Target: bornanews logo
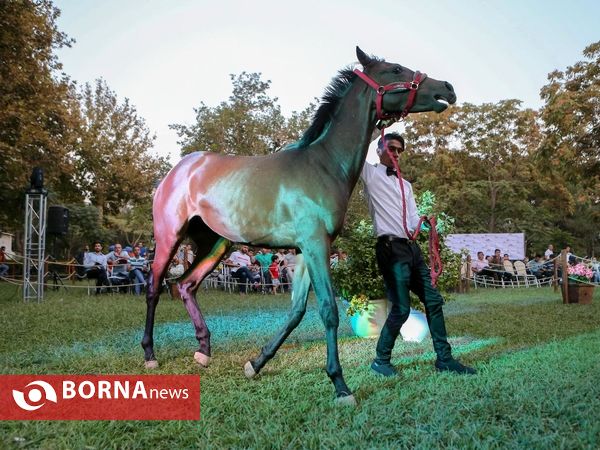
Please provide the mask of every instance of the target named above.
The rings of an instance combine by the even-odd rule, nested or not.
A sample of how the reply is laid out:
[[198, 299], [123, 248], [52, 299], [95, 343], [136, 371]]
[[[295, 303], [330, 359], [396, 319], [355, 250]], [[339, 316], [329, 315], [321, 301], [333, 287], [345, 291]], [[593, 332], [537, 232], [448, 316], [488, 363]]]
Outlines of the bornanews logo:
[[0, 420], [200, 420], [200, 377], [196, 375], [106, 375], [0, 375]]

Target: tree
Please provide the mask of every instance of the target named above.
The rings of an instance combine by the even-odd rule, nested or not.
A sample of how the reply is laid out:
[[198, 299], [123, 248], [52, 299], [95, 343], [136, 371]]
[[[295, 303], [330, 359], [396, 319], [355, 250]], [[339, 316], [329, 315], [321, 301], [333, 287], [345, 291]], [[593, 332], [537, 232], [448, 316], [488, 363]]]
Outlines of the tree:
[[83, 123], [79, 131], [80, 141], [75, 159], [76, 173], [76, 183], [87, 199], [98, 208], [101, 219], [105, 212], [116, 213], [128, 204], [140, 202], [150, 196], [156, 183], [165, 175], [169, 168], [168, 162], [163, 158], [150, 155], [154, 137], [146, 127], [144, 119], [139, 116], [134, 106], [126, 99], [119, 104], [116, 94], [109, 88], [104, 80], [98, 78], [94, 85], [85, 84], [81, 96]]
[[568, 67], [565, 71], [556, 70], [548, 75], [549, 83], [541, 89], [541, 97], [546, 102], [540, 113], [546, 127], [545, 138], [538, 155], [546, 173], [550, 174], [562, 184], [572, 197], [575, 208], [562, 213], [559, 225], [579, 238], [577, 244], [587, 255], [594, 254], [600, 243], [600, 235], [597, 230], [600, 219], [600, 41], [585, 47], [583, 54], [586, 59]]
[[62, 67], [55, 54], [56, 49], [71, 45], [73, 41], [57, 29], [56, 22], [60, 12], [49, 0], [29, 1], [0, 1], [0, 94], [0, 204], [0, 225], [20, 229], [23, 215], [14, 213], [23, 209], [23, 192], [29, 185], [28, 180], [33, 166], [42, 166], [45, 171], [45, 182], [65, 200], [81, 199], [80, 194], [72, 188], [71, 179], [74, 167], [70, 158], [76, 142], [76, 135], [71, 131], [77, 129], [79, 117], [74, 85], [64, 73], [60, 73]]
[[547, 128], [546, 138], [542, 150], [544, 156], [550, 158], [553, 164], [560, 167], [566, 178], [592, 186], [597, 187], [600, 180], [600, 41], [586, 47], [583, 54], [587, 60], [579, 62], [563, 71], [556, 70], [548, 75], [550, 83], [542, 88], [540, 94], [545, 103], [541, 112], [541, 116]]
[[315, 105], [311, 105], [301, 113], [294, 112], [290, 119], [286, 119], [282, 114], [276, 98], [271, 98], [267, 92], [271, 84], [270, 80], [262, 81], [260, 73], [249, 73], [243, 72], [239, 75], [230, 75], [233, 86], [232, 93], [228, 100], [215, 107], [209, 107], [203, 102], [195, 109], [196, 121], [193, 125], [174, 124], [169, 126], [176, 131], [180, 139], [179, 143], [182, 147], [182, 156], [198, 150], [217, 152], [234, 155], [264, 155], [280, 150], [284, 145], [298, 139], [301, 133], [308, 125], [308, 119]]

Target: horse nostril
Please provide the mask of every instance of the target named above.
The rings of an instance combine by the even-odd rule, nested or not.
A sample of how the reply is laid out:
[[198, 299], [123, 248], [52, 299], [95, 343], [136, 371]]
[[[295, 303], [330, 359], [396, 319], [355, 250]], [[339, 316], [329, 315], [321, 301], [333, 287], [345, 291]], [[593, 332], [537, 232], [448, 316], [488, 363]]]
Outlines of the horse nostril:
[[453, 86], [448, 82], [445, 82], [445, 84], [446, 88], [452, 92], [454, 92]]

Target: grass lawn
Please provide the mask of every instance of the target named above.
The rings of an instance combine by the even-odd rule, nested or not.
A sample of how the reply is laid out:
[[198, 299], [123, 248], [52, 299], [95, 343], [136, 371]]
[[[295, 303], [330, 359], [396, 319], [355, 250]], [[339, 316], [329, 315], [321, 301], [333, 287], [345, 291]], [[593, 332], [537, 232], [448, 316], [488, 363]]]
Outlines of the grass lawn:
[[[235, 296], [218, 291], [202, 292], [199, 299], [212, 333], [214, 363], [201, 372], [201, 420], [197, 422], [173, 421], [120, 422], [48, 421], [0, 423], [0, 448], [96, 449], [113, 448], [352, 448], [599, 448], [600, 440], [600, 289], [596, 289], [593, 305], [563, 305], [553, 289], [481, 289], [462, 294], [445, 306], [447, 326], [455, 355], [478, 370], [477, 376], [463, 377], [433, 371], [434, 353], [429, 339], [420, 344], [397, 342], [393, 360], [402, 375], [392, 380], [379, 378], [369, 371], [376, 341], [353, 337], [347, 319], [340, 315], [340, 357], [347, 383], [353, 389], [359, 405], [355, 409], [334, 406], [334, 390], [325, 373], [325, 348], [323, 327], [313, 298], [303, 321], [257, 379], [246, 380], [242, 367], [285, 321], [289, 307], [287, 296]], [[144, 373], [141, 341], [146, 303], [140, 298], [123, 295], [91, 296], [50, 292], [43, 304], [24, 304], [5, 283], [0, 286], [0, 374], [113, 374]], [[157, 374], [193, 374], [199, 371], [191, 358], [196, 347], [193, 328], [181, 303], [164, 296], [158, 307], [155, 346], [160, 365]]]

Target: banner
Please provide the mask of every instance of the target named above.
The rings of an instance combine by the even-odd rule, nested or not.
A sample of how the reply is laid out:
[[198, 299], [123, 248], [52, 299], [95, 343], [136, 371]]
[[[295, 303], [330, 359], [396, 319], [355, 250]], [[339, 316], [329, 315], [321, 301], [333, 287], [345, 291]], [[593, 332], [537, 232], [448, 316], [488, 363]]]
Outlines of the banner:
[[0, 375], [0, 420], [200, 420], [200, 375]]

